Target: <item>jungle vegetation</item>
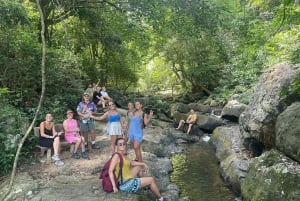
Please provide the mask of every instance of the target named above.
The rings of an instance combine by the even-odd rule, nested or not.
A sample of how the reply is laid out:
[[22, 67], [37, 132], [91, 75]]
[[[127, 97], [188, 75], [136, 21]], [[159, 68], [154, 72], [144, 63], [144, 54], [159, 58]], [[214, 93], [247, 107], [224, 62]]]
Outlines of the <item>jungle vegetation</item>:
[[[88, 84], [100, 80], [100, 84], [129, 92], [151, 92], [173, 90], [176, 94], [193, 93], [200, 93], [225, 103], [234, 94], [241, 94], [241, 101], [247, 104], [249, 95], [260, 74], [267, 68], [281, 62], [300, 63], [300, 0], [150, 0], [41, 0], [40, 4], [45, 18], [45, 39], [47, 47], [45, 68], [46, 88], [39, 120], [42, 120], [47, 112], [51, 111], [57, 121], [61, 121], [67, 105], [77, 105], [78, 99]], [[11, 171], [17, 144], [24, 134], [35, 113], [42, 89], [41, 80], [41, 67], [42, 45], [40, 16], [35, 0], [0, 0], [0, 161], [1, 169], [0, 175], [4, 175]], [[25, 142], [20, 161], [30, 155], [36, 140], [32, 134]], [[291, 93], [300, 93], [299, 76], [291, 86]]]

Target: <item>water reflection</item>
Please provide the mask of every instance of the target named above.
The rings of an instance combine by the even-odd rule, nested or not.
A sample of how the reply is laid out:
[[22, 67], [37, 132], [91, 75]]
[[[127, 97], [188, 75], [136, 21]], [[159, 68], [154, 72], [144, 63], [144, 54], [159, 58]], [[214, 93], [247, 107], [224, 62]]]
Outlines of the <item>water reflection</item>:
[[171, 160], [174, 168], [171, 176], [171, 180], [179, 186], [181, 190], [181, 197], [188, 196], [191, 201], [233, 201], [235, 196], [232, 193], [224, 184], [222, 180], [219, 175], [219, 169], [213, 148], [206, 142], [199, 142], [199, 143], [188, 145], [187, 149], [186, 153], [174, 155]]

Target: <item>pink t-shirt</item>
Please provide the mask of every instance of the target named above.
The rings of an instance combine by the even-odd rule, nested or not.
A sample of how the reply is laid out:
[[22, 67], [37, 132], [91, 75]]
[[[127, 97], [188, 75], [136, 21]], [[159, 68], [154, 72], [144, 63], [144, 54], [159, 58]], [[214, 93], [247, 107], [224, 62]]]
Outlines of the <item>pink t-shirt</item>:
[[[65, 136], [64, 134], [65, 140], [69, 143], [73, 143], [75, 140], [77, 136], [79, 136], [78, 132], [77, 132], [71, 131], [73, 132], [65, 132]], [[66, 121], [65, 119], [67, 126], [68, 130], [74, 130], [79, 127], [78, 126], [78, 125], [76, 120], [74, 119], [70, 119], [72, 120], [67, 119]]]

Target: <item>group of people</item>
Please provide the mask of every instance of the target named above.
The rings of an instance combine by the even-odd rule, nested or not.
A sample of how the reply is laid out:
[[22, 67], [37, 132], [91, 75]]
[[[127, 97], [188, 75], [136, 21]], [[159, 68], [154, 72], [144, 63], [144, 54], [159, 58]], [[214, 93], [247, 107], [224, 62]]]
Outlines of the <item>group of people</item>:
[[[118, 111], [114, 102], [110, 97], [107, 99], [108, 109], [103, 115], [97, 117], [97, 106], [91, 99], [91, 93], [85, 90], [82, 100], [78, 105], [76, 111], [79, 117], [79, 120], [74, 119], [74, 111], [69, 108], [66, 112], [66, 118], [63, 123], [64, 132], [64, 137], [67, 142], [71, 144], [75, 144], [72, 156], [75, 159], [84, 158], [88, 158], [87, 149], [85, 145], [88, 143], [88, 133], [91, 132], [91, 139], [92, 149], [97, 149], [96, 143], [95, 120], [100, 121], [106, 119], [108, 120], [106, 131], [111, 139], [110, 147], [112, 153], [118, 152], [122, 155], [124, 163], [122, 169], [122, 183], [116, 184], [113, 178], [113, 173], [114, 171], [118, 172], [120, 169], [119, 164], [121, 160], [114, 154], [109, 170], [110, 177], [114, 188], [114, 192], [121, 191], [134, 193], [146, 186], [153, 192], [159, 201], [164, 201], [167, 199], [162, 197], [153, 177], [143, 177], [143, 171], [148, 169], [147, 165], [143, 162], [141, 150], [141, 145], [143, 138], [143, 126], [149, 124], [153, 115], [153, 110], [148, 114], [144, 114], [142, 107], [142, 103], [139, 100], [134, 103], [130, 102], [128, 104], [128, 111], [125, 117], [121, 117], [121, 115]], [[52, 114], [47, 114], [45, 120], [40, 125], [40, 130], [39, 145], [46, 147], [53, 147], [54, 151], [52, 158], [58, 166], [64, 165], [63, 161], [59, 158], [60, 137], [63, 133], [55, 130]], [[129, 140], [132, 144], [137, 159], [131, 161], [127, 156], [127, 146]], [[78, 154], [79, 146], [81, 149], [81, 154]], [[102, 95], [101, 97], [106, 97]]]

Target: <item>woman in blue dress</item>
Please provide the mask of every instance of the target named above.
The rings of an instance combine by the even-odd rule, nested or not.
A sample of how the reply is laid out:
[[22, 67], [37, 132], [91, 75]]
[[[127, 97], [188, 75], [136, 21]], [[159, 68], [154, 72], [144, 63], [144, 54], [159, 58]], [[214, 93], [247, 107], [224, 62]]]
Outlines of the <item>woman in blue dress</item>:
[[135, 109], [136, 109], [132, 116], [131, 116], [129, 128], [129, 139], [133, 145], [134, 150], [136, 155], [136, 159], [138, 162], [142, 162], [142, 155], [140, 146], [143, 139], [143, 131], [144, 125], [148, 125], [153, 115], [153, 111], [151, 110], [149, 115], [145, 114], [144, 113], [142, 109], [142, 105], [140, 101], [136, 101], [135, 104]]
[[121, 116], [117, 110], [115, 105], [113, 101], [110, 101], [108, 102], [109, 110], [102, 115], [103, 116], [98, 117], [91, 115], [91, 119], [92, 118], [96, 120], [101, 120], [108, 119], [107, 130], [107, 134], [110, 135], [111, 139], [111, 150], [113, 154], [115, 151], [115, 142], [118, 137], [121, 137], [122, 133], [121, 120]]

